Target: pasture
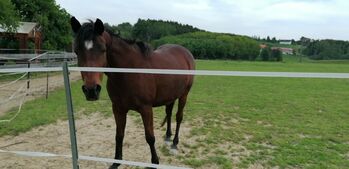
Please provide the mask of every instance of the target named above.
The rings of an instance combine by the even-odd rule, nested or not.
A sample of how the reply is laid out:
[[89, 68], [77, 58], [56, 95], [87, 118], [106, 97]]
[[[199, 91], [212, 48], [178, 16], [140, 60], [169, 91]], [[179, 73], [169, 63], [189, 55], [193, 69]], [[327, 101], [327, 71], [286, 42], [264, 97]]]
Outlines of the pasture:
[[[291, 78], [231, 77], [196, 76], [194, 82], [184, 114], [184, 123], [189, 129], [189, 134], [180, 137], [179, 150], [178, 155], [172, 155], [165, 146], [160, 145], [160, 163], [168, 165], [173, 157], [182, 164], [195, 168], [256, 168], [260, 167], [301, 168], [349, 168], [349, 106], [349, 79], [313, 79]], [[11, 135], [18, 135], [35, 127], [57, 122], [58, 119], [66, 119], [65, 95], [63, 88], [51, 93], [48, 100], [43, 98], [30, 101], [23, 105], [21, 114], [11, 123], [0, 123], [0, 136]], [[215, 61], [197, 60], [197, 69], [205, 70], [273, 71], [302, 72], [349, 72], [348, 62], [318, 62], [305, 59], [300, 64], [295, 57], [287, 56], [282, 63], [264, 62], [224, 61]], [[112, 118], [111, 104], [106, 93], [105, 86], [102, 87], [101, 100], [94, 102], [85, 101], [81, 88], [81, 81], [72, 83], [72, 92], [75, 112], [79, 112], [77, 119], [98, 112], [105, 118]], [[164, 107], [155, 109], [155, 125], [159, 126], [165, 114]], [[132, 112], [128, 115], [134, 116], [135, 123], [141, 123], [141, 119], [138, 114]], [[15, 110], [0, 118], [7, 119], [17, 111]], [[165, 135], [165, 127], [154, 132]], [[163, 139], [157, 136], [157, 140]], [[146, 161], [150, 160], [150, 155]]]

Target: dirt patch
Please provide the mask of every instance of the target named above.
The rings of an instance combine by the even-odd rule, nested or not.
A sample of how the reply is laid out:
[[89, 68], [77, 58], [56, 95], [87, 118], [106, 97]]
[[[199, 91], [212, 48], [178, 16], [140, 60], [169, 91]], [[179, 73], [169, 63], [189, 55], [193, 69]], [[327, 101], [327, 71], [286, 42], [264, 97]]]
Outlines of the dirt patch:
[[[10, 82], [2, 82], [1, 81], [0, 86], [5, 85], [7, 87], [4, 87], [0, 88], [0, 116], [4, 115], [6, 112], [15, 107], [19, 106], [20, 102], [24, 97], [24, 101], [27, 101], [32, 100], [39, 97], [45, 97], [46, 93], [46, 89], [47, 79], [46, 77], [38, 78], [34, 78], [30, 80], [30, 87], [28, 91], [26, 90], [27, 88], [27, 81], [25, 76], [24, 79], [10, 85], [7, 85]], [[49, 91], [52, 91], [58, 88], [58, 87], [62, 87], [64, 84], [63, 76], [60, 74], [51, 75], [49, 77]], [[70, 76], [71, 81], [75, 81], [81, 79], [80, 77], [80, 73], [78, 72], [72, 72], [71, 71]], [[8, 98], [12, 97], [12, 99]]]
[[[15, 136], [8, 136], [0, 137], [0, 149], [10, 150], [33, 151], [47, 152], [67, 155], [71, 154], [70, 147], [68, 121], [60, 121], [55, 124], [48, 125], [35, 128], [28, 132]], [[112, 117], [105, 118], [99, 113], [95, 113], [91, 115], [82, 115], [76, 122], [79, 153], [81, 155], [109, 158], [113, 158], [115, 144], [114, 140], [115, 134], [115, 123]], [[150, 162], [150, 151], [144, 136], [144, 131], [142, 123], [138, 123], [140, 117], [128, 115], [126, 130], [123, 149], [123, 159], [133, 161]], [[62, 158], [36, 158], [16, 156], [10, 154], [0, 153], [0, 168], [17, 169], [27, 168], [44, 169], [48, 168], [53, 169], [71, 168], [71, 160]], [[165, 145], [163, 138], [164, 133], [163, 128], [160, 128], [160, 122], [156, 121], [155, 125], [156, 145], [161, 164], [179, 166], [185, 166], [174, 156], [166, 156], [160, 151]], [[100, 162], [84, 161], [80, 161], [80, 168], [107, 169], [110, 164]], [[181, 134], [179, 146], [179, 153], [185, 154], [187, 152], [183, 149], [183, 143], [187, 145], [185, 137], [189, 137], [190, 129], [184, 123], [181, 128]], [[135, 168], [128, 166], [123, 166], [119, 168]]]

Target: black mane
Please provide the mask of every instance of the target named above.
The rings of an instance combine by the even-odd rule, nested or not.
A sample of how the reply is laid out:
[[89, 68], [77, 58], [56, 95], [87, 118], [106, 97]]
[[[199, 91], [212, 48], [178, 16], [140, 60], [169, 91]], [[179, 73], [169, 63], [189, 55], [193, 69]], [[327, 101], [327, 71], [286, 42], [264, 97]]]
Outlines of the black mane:
[[[84, 42], [87, 40], [93, 40], [93, 39], [96, 35], [94, 31], [94, 22], [91, 20], [89, 20], [89, 22], [84, 23], [81, 27], [76, 35], [75, 42], [76, 46], [77, 44], [79, 48], [83, 48]], [[149, 56], [152, 51], [152, 49], [147, 43], [140, 41], [133, 40], [122, 38], [120, 35], [120, 33], [116, 34], [111, 30], [109, 29], [104, 30], [109, 33], [112, 37], [115, 37], [125, 42], [130, 45], [136, 45], [139, 49], [141, 53], [145, 56]]]
[[109, 33], [112, 37], [116, 37], [116, 38], [120, 39], [130, 45], [135, 45], [140, 49], [141, 53], [145, 56], [149, 56], [149, 55], [152, 51], [151, 45], [150, 47], [147, 43], [146, 43], [142, 41], [137, 41], [134, 39], [127, 39], [120, 36], [120, 32], [117, 33], [117, 34], [112, 31], [113, 30], [108, 29], [104, 30]]

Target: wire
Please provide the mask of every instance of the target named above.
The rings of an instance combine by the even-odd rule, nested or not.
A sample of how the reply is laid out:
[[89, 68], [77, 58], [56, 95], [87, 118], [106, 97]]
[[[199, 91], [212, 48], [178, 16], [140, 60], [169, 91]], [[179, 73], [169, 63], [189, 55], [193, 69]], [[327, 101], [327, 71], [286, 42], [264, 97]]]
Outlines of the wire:
[[[0, 124], [1, 123], [7, 122], [8, 123], [12, 121], [20, 114], [22, 107], [23, 104], [26, 97], [22, 97], [21, 101], [20, 102], [19, 107], [15, 115], [9, 119], [5, 120], [0, 120]], [[28, 90], [26, 90], [27, 92], [25, 93], [28, 93]]]
[[1, 85], [0, 88], [2, 88], [13, 84], [25, 77], [28, 73], [27, 72], [25, 73], [20, 77], [17, 79], [6, 84]]
[[0, 106], [1, 105], [8, 102], [13, 99], [16, 98], [20, 97], [21, 96], [23, 95], [16, 96], [17, 94], [21, 92], [26, 85], [27, 84], [23, 84], [20, 88], [17, 88], [19, 89], [15, 91], [10, 97], [5, 100], [3, 100], [0, 102]]

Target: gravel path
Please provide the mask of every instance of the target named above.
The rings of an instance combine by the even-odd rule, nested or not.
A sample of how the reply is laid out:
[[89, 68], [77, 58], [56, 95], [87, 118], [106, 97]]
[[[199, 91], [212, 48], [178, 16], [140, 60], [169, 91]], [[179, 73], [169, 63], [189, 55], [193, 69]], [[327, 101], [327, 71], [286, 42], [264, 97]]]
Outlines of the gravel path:
[[[5, 87], [0, 88], [0, 116], [4, 115], [6, 112], [15, 107], [18, 107], [20, 103], [24, 96], [25, 96], [25, 101], [33, 100], [34, 99], [40, 97], [45, 97], [46, 91], [46, 84], [47, 80], [46, 77], [31, 79], [30, 82], [30, 88], [28, 92], [29, 94], [30, 95], [26, 96], [26, 91], [27, 86], [26, 76], [25, 78], [15, 83], [10, 85], [6, 85], [6, 84], [10, 82], [1, 82], [0, 85], [1, 86], [5, 85], [7, 86]], [[64, 85], [63, 76], [60, 74], [56, 74], [54, 75], [50, 75], [49, 78], [49, 91], [53, 91], [55, 89]], [[70, 77], [71, 81], [75, 81], [81, 79], [80, 74], [79, 72], [71, 72]], [[9, 99], [13, 94], [13, 99]]]

